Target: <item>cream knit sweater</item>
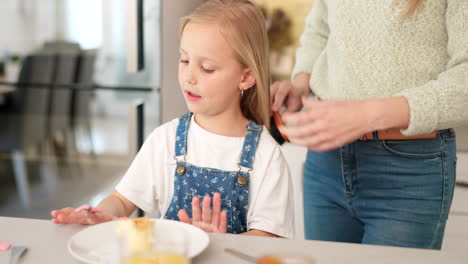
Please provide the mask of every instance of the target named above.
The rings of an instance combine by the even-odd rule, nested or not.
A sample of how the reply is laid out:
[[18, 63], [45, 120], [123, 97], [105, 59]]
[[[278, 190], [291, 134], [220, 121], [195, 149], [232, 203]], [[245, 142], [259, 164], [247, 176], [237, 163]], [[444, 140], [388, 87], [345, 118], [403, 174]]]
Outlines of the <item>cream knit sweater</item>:
[[406, 0], [401, 0], [398, 4], [391, 0], [315, 0], [313, 8], [306, 21], [305, 31], [301, 37], [301, 45], [297, 52], [293, 77], [300, 72], [311, 73], [310, 86], [314, 94], [323, 99], [362, 99], [404, 96], [408, 100], [410, 107], [410, 126], [402, 132], [406, 135], [413, 135], [430, 132], [434, 130], [459, 126], [468, 122], [468, 0], [425, 0], [412, 16], [404, 17], [400, 14], [405, 10]]

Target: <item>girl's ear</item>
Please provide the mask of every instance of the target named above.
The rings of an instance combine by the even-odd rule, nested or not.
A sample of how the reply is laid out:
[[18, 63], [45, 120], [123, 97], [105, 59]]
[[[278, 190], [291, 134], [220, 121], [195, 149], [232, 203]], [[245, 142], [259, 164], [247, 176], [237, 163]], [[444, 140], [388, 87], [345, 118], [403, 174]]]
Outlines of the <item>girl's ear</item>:
[[254, 86], [256, 83], [256, 77], [254, 73], [250, 68], [246, 68], [243, 73], [241, 81], [239, 84], [240, 91], [241, 90], [247, 90]]

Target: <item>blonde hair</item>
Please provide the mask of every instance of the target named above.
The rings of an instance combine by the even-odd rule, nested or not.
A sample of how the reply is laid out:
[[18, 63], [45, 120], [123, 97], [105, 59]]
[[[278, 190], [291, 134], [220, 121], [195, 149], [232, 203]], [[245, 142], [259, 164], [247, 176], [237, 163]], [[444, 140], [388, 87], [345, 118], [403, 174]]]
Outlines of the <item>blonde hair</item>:
[[256, 78], [256, 84], [249, 89], [244, 91], [240, 104], [241, 110], [245, 117], [269, 128], [270, 122], [270, 78], [269, 55], [268, 39], [266, 31], [265, 21], [261, 10], [248, 0], [208, 0], [197, 8], [189, 15], [181, 19], [180, 34], [182, 35], [185, 26], [190, 22], [215, 22], [220, 26], [222, 35], [235, 51], [242, 65], [252, 70]]

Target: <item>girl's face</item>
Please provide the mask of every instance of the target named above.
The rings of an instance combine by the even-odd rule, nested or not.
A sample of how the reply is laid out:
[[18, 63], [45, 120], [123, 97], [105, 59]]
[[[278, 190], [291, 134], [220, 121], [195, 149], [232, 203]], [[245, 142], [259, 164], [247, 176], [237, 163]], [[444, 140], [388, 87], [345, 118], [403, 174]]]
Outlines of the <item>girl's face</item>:
[[225, 114], [235, 114], [240, 113], [240, 89], [250, 88], [249, 83], [255, 82], [250, 70], [242, 66], [234, 51], [220, 33], [220, 29], [218, 25], [214, 23], [197, 23], [189, 22], [185, 27], [181, 39], [180, 48], [179, 81], [186, 103], [190, 111], [201, 115], [212, 116], [217, 116]]

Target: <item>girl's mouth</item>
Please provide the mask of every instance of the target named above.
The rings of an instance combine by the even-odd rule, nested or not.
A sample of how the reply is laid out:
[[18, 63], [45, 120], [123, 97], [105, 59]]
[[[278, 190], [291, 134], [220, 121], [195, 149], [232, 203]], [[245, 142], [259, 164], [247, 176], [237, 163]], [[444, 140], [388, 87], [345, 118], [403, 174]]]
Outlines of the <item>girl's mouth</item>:
[[201, 96], [198, 95], [189, 91], [185, 91], [186, 96], [189, 101], [198, 101], [200, 98], [201, 100]]

